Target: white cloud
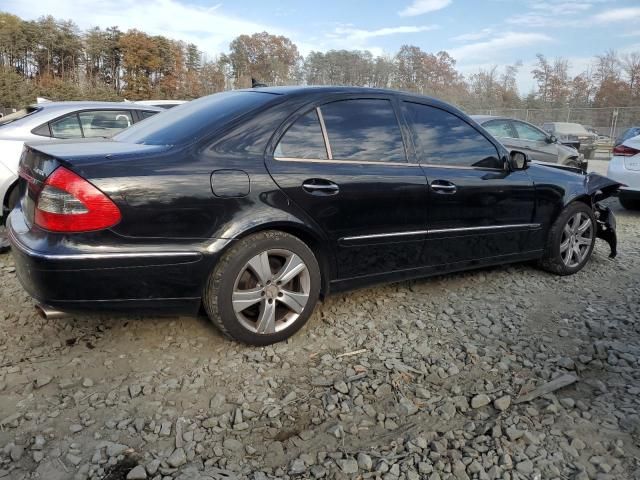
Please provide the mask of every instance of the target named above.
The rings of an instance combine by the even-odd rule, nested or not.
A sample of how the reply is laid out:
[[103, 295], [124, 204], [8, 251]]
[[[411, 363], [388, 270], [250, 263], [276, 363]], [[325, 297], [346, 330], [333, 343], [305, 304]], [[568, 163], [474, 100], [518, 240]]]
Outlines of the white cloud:
[[547, 2], [533, 3], [531, 6], [532, 9], [546, 12], [551, 15], [565, 15], [574, 14], [586, 11], [592, 8], [593, 4], [589, 2]]
[[132, 2], [125, 0], [66, 0], [57, 2], [53, 8], [51, 3], [35, 0], [3, 0], [3, 9], [26, 19], [35, 19], [44, 15], [54, 14], [57, 18], [72, 19], [83, 29], [98, 26], [104, 28], [116, 25], [122, 30], [136, 28], [154, 35], [164, 35], [170, 38], [194, 43], [210, 56], [227, 50], [229, 42], [241, 34], [250, 34], [267, 30], [269, 33], [287, 35], [287, 32], [269, 25], [238, 18], [222, 13], [220, 6], [206, 7], [183, 3], [176, 0], [139, 0]]
[[461, 42], [467, 42], [472, 41], [481, 40], [490, 36], [493, 34], [493, 29], [489, 28], [485, 28], [477, 32], [462, 34], [454, 37], [450, 40]]
[[452, 3], [452, 0], [414, 0], [411, 4], [399, 12], [398, 11], [398, 15], [403, 16], [416, 16], [443, 9]]
[[423, 32], [433, 30], [439, 27], [436, 25], [427, 25], [423, 26], [406, 26], [388, 27], [372, 30], [357, 29], [351, 26], [342, 26], [336, 27], [333, 33], [328, 35], [332, 38], [340, 38], [346, 41], [355, 41], [357, 42], [371, 38], [402, 34], [409, 34]]
[[592, 20], [597, 23], [611, 23], [621, 21], [625, 21], [640, 20], [640, 7], [630, 7], [628, 8], [621, 8], [608, 10], [593, 16]]
[[456, 60], [461, 60], [473, 58], [474, 61], [494, 58], [496, 53], [507, 50], [511, 50], [523, 47], [552, 41], [552, 38], [545, 34], [538, 33], [516, 32], [506, 32], [489, 40], [473, 43], [450, 49], [449, 52]]

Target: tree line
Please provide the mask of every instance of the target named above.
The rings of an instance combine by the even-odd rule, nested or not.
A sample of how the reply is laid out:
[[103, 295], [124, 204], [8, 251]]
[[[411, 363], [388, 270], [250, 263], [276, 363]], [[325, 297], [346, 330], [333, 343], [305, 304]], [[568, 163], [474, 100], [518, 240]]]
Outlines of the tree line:
[[103, 100], [162, 98], [190, 99], [228, 89], [250, 87], [252, 78], [271, 85], [302, 84], [331, 84], [394, 88], [438, 97], [470, 110], [497, 108], [601, 107], [640, 105], [640, 52], [619, 55], [614, 50], [595, 56], [591, 66], [579, 75], [571, 76], [569, 62], [562, 58], [549, 59], [540, 53], [531, 72], [536, 87], [522, 96], [517, 89], [516, 77], [522, 68], [521, 62], [502, 68], [496, 66], [465, 75], [457, 69], [455, 59], [446, 51], [431, 53], [411, 45], [403, 45], [395, 55], [374, 56], [370, 51], [350, 50], [313, 51], [304, 57], [290, 39], [265, 32], [239, 36], [230, 43], [228, 53], [212, 58], [203, 53], [196, 45], [158, 35], [151, 35], [135, 29], [124, 32], [117, 27], [82, 31], [70, 20], [60, 20], [50, 16], [27, 22], [14, 15], [0, 12], [0, 106], [18, 108], [34, 101], [37, 95], [58, 100], [84, 99]]

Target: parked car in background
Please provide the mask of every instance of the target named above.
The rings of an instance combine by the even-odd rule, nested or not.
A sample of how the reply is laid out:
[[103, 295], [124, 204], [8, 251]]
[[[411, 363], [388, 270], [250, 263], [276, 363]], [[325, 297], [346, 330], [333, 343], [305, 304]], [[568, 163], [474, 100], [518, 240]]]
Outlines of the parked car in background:
[[576, 123], [558, 122], [546, 122], [542, 125], [542, 129], [548, 133], [555, 136], [560, 143], [573, 147], [583, 154], [586, 159], [592, 159], [596, 149], [597, 134], [592, 133], [586, 130], [584, 126]]
[[619, 183], [595, 174], [585, 175], [567, 167], [530, 163], [522, 152], [508, 150], [461, 111], [436, 99], [394, 91], [349, 87], [284, 87], [229, 91], [202, 98], [127, 129], [107, 142], [27, 145], [21, 161], [20, 201], [9, 217], [8, 230], [13, 247], [17, 277], [29, 293], [44, 305], [41, 310], [110, 309], [197, 313], [203, 305], [211, 321], [233, 339], [261, 346], [285, 339], [300, 329], [310, 316], [320, 295], [386, 281], [396, 281], [510, 262], [538, 260], [543, 268], [562, 276], [578, 272], [590, 258], [597, 236], [609, 241], [615, 256], [615, 221], [609, 210], [597, 202], [616, 192]]
[[610, 135], [603, 134], [595, 128], [589, 125], [584, 125], [585, 129], [589, 132], [596, 135], [596, 143], [601, 144], [603, 144], [610, 143], [611, 139]]
[[142, 105], [158, 107], [164, 109], [170, 109], [179, 105], [181, 105], [188, 102], [185, 100], [144, 100], [142, 101], [136, 101], [135, 103]]
[[619, 199], [622, 206], [628, 209], [640, 209], [640, 135], [626, 139], [620, 144], [615, 146], [613, 150], [613, 156], [609, 163], [607, 176], [623, 184], [619, 193]]
[[616, 138], [614, 142], [614, 146], [620, 145], [621, 144], [625, 141], [629, 139], [637, 136], [640, 135], [640, 126], [633, 126], [624, 131], [621, 135]]
[[532, 160], [543, 162], [556, 163], [587, 170], [588, 163], [580, 153], [574, 148], [558, 143], [555, 137], [546, 133], [539, 128], [527, 122], [521, 120], [504, 117], [481, 115], [471, 117], [484, 127], [487, 131], [493, 135], [504, 145], [509, 149], [524, 151]]
[[0, 217], [4, 220], [8, 211], [13, 207], [17, 198], [15, 187], [18, 177], [18, 164], [24, 143], [28, 141], [49, 141], [59, 139], [110, 137], [137, 122], [165, 110], [151, 106], [139, 105], [128, 102], [61, 102], [41, 101], [41, 102], [5, 116], [0, 121]]

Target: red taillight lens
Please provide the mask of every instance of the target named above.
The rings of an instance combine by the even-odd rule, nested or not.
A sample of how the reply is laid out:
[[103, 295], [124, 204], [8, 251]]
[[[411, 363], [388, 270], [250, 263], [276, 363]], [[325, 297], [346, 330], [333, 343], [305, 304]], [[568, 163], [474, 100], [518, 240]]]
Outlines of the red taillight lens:
[[619, 145], [613, 148], [613, 155], [618, 156], [633, 156], [639, 153], [640, 153], [640, 150], [635, 149], [624, 145]]
[[114, 225], [120, 221], [121, 215], [117, 206], [102, 192], [86, 180], [73, 172], [63, 167], [58, 167], [46, 180], [37, 200], [35, 212], [35, 223], [40, 227], [49, 231], [64, 232], [83, 232], [103, 229]]

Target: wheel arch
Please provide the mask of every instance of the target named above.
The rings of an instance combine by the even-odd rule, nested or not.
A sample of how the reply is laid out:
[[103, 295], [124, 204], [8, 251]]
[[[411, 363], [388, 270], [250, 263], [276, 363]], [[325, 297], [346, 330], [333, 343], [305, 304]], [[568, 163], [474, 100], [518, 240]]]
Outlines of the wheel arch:
[[[335, 277], [335, 265], [333, 252], [325, 238], [304, 224], [288, 220], [284, 221], [273, 221], [252, 226], [241, 231], [234, 236], [234, 240], [238, 240], [259, 232], [271, 230], [275, 230], [284, 232], [296, 237], [305, 243], [313, 252], [317, 259], [321, 275], [321, 296], [326, 296], [329, 292], [330, 280]], [[235, 242], [231, 242], [225, 249], [226, 250]]]

